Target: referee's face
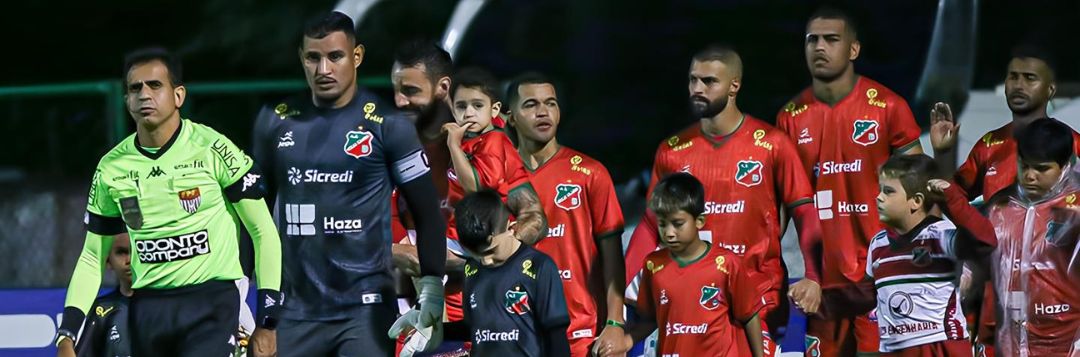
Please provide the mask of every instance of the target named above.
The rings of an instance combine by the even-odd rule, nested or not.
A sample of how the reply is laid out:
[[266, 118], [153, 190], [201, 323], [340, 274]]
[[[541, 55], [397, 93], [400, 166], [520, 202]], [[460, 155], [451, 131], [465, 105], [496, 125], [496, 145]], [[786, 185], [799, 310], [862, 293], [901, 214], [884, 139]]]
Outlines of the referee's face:
[[128, 111], [137, 124], [146, 127], [156, 127], [172, 118], [179, 118], [178, 110], [183, 103], [186, 92], [183, 86], [175, 86], [171, 81], [168, 68], [164, 63], [158, 60], [151, 60], [131, 67], [127, 74], [126, 79], [125, 99]]

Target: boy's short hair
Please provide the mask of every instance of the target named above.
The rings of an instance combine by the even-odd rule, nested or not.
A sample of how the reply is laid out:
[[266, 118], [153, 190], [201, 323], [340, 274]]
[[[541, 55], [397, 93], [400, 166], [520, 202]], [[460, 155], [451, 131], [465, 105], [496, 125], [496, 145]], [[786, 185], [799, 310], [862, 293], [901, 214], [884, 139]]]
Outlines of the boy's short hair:
[[1069, 126], [1053, 118], [1041, 118], [1030, 123], [1026, 127], [1015, 132], [1014, 137], [1017, 143], [1017, 153], [1021, 160], [1032, 162], [1055, 162], [1062, 166], [1066, 165], [1074, 154], [1073, 131]]
[[497, 79], [489, 72], [477, 67], [469, 67], [457, 71], [453, 76], [449, 94], [452, 99], [459, 88], [468, 88], [478, 90], [490, 98], [492, 104], [501, 101], [497, 89]]
[[674, 214], [680, 211], [684, 211], [695, 217], [702, 215], [705, 210], [704, 188], [701, 182], [690, 174], [679, 172], [664, 177], [655, 187], [649, 202], [649, 208], [658, 215]]
[[929, 211], [935, 203], [943, 202], [943, 198], [931, 194], [927, 188], [929, 180], [943, 178], [934, 159], [924, 154], [914, 155], [895, 155], [889, 158], [878, 172], [882, 177], [893, 178], [899, 180], [908, 198], [913, 198], [917, 194], [922, 193], [925, 199], [922, 207], [924, 211]]
[[489, 189], [485, 189], [465, 196], [454, 208], [455, 221], [459, 242], [462, 246], [471, 251], [476, 252], [481, 251], [489, 245], [491, 237], [506, 231], [510, 212], [497, 192]]

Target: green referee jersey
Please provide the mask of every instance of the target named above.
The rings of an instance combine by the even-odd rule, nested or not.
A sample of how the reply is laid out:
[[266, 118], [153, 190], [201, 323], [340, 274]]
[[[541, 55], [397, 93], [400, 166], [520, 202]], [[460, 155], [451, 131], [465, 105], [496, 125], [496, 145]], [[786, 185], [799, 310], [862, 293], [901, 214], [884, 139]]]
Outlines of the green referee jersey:
[[239, 149], [228, 138], [208, 127], [183, 118], [177, 133], [163, 146], [153, 153], [139, 146], [134, 133], [108, 152], [99, 162], [90, 188], [87, 211], [87, 223], [91, 232], [106, 235], [127, 231], [131, 239], [133, 288], [175, 288], [215, 280], [234, 280], [243, 276], [238, 256], [238, 218], [225, 196], [226, 188], [248, 189], [259, 177], [249, 171], [253, 164], [252, 159]]

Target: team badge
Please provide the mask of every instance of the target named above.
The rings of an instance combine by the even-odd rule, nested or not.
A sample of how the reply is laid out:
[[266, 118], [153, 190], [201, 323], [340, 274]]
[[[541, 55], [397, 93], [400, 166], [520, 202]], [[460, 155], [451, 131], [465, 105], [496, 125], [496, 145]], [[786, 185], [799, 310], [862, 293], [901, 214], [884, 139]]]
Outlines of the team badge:
[[201, 203], [201, 196], [199, 188], [195, 188], [187, 190], [181, 191], [180, 190], [179, 194], [180, 203], [183, 209], [190, 214], [194, 214], [198, 209]]
[[554, 200], [556, 206], [568, 211], [580, 207], [582, 199], [581, 198], [582, 187], [580, 185], [572, 184], [559, 184], [555, 187], [556, 193]]
[[1065, 227], [1064, 223], [1053, 221], [1049, 221], [1047, 225], [1045, 237], [1046, 241], [1052, 245], [1056, 245], [1063, 240], [1065, 234], [1062, 234], [1068, 229], [1061, 229]]
[[137, 197], [133, 196], [131, 197], [127, 197], [119, 199], [122, 217], [126, 224], [132, 229], [139, 230], [143, 224], [143, 218]]
[[347, 155], [357, 158], [365, 157], [371, 154], [372, 150], [373, 135], [371, 132], [364, 130], [357, 130], [355, 131], [350, 131], [346, 133], [346, 141], [343, 149]]
[[714, 286], [703, 286], [701, 289], [701, 295], [699, 300], [699, 304], [707, 310], [714, 310], [721, 305], [720, 293], [720, 289]]
[[751, 187], [759, 184], [762, 182], [763, 170], [762, 162], [750, 160], [742, 160], [737, 163], [737, 171], [735, 177], [736, 182], [747, 187]]
[[914, 303], [910, 295], [904, 292], [898, 291], [889, 296], [888, 305], [890, 311], [893, 316], [902, 317], [908, 317], [912, 312], [914, 307]]
[[529, 312], [531, 309], [529, 305], [529, 298], [527, 292], [522, 289], [520, 285], [516, 285], [512, 290], [508, 290], [505, 294], [504, 304], [505, 310], [509, 313], [519, 315], [523, 315]]
[[819, 338], [809, 335], [805, 335], [805, 355], [809, 357], [821, 357], [820, 346], [821, 342]]
[[852, 141], [860, 145], [867, 146], [874, 144], [878, 141], [879, 133], [878, 128], [879, 126], [877, 120], [855, 120], [853, 124], [853, 128]]
[[932, 257], [928, 248], [924, 246], [915, 247], [912, 251], [912, 264], [917, 267], [925, 267], [929, 266], [932, 262]]

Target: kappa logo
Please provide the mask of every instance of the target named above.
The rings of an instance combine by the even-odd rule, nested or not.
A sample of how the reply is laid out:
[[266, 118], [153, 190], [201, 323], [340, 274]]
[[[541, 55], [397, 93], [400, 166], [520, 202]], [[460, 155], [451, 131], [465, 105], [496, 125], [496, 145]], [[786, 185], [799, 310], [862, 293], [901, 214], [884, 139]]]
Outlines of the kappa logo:
[[520, 285], [516, 285], [513, 289], [509, 290], [505, 293], [504, 306], [505, 310], [509, 313], [519, 315], [523, 315], [530, 312], [529, 297], [527, 292], [523, 290]]
[[247, 189], [257, 184], [258, 180], [261, 176], [253, 173], [248, 173], [243, 177], [242, 192], [246, 192]]
[[178, 194], [181, 206], [184, 210], [190, 214], [194, 214], [198, 209], [201, 204], [201, 196], [199, 188], [195, 188], [181, 191]]
[[148, 175], [148, 178], [152, 178], [161, 176], [165, 175], [165, 172], [158, 166], [154, 166]]
[[878, 128], [879, 126], [877, 120], [854, 120], [853, 127], [852, 140], [857, 144], [865, 146], [868, 146], [878, 142], [879, 135]]
[[763, 180], [763, 166], [760, 161], [750, 160], [742, 160], [737, 163], [737, 171], [735, 177], [736, 182], [747, 187], [751, 187], [760, 184]]
[[346, 140], [343, 150], [346, 154], [355, 158], [359, 158], [368, 156], [372, 153], [373, 145], [372, 145], [374, 136], [371, 132], [361, 129], [354, 131], [350, 131], [345, 134]]
[[718, 308], [721, 304], [720, 293], [720, 289], [714, 286], [703, 286], [701, 289], [701, 295], [699, 299], [699, 304], [707, 310], [714, 310]]
[[559, 184], [555, 187], [556, 193], [554, 200], [554, 203], [559, 207], [565, 210], [569, 211], [580, 207], [582, 199], [581, 195], [582, 191], [582, 186], [575, 184]]

